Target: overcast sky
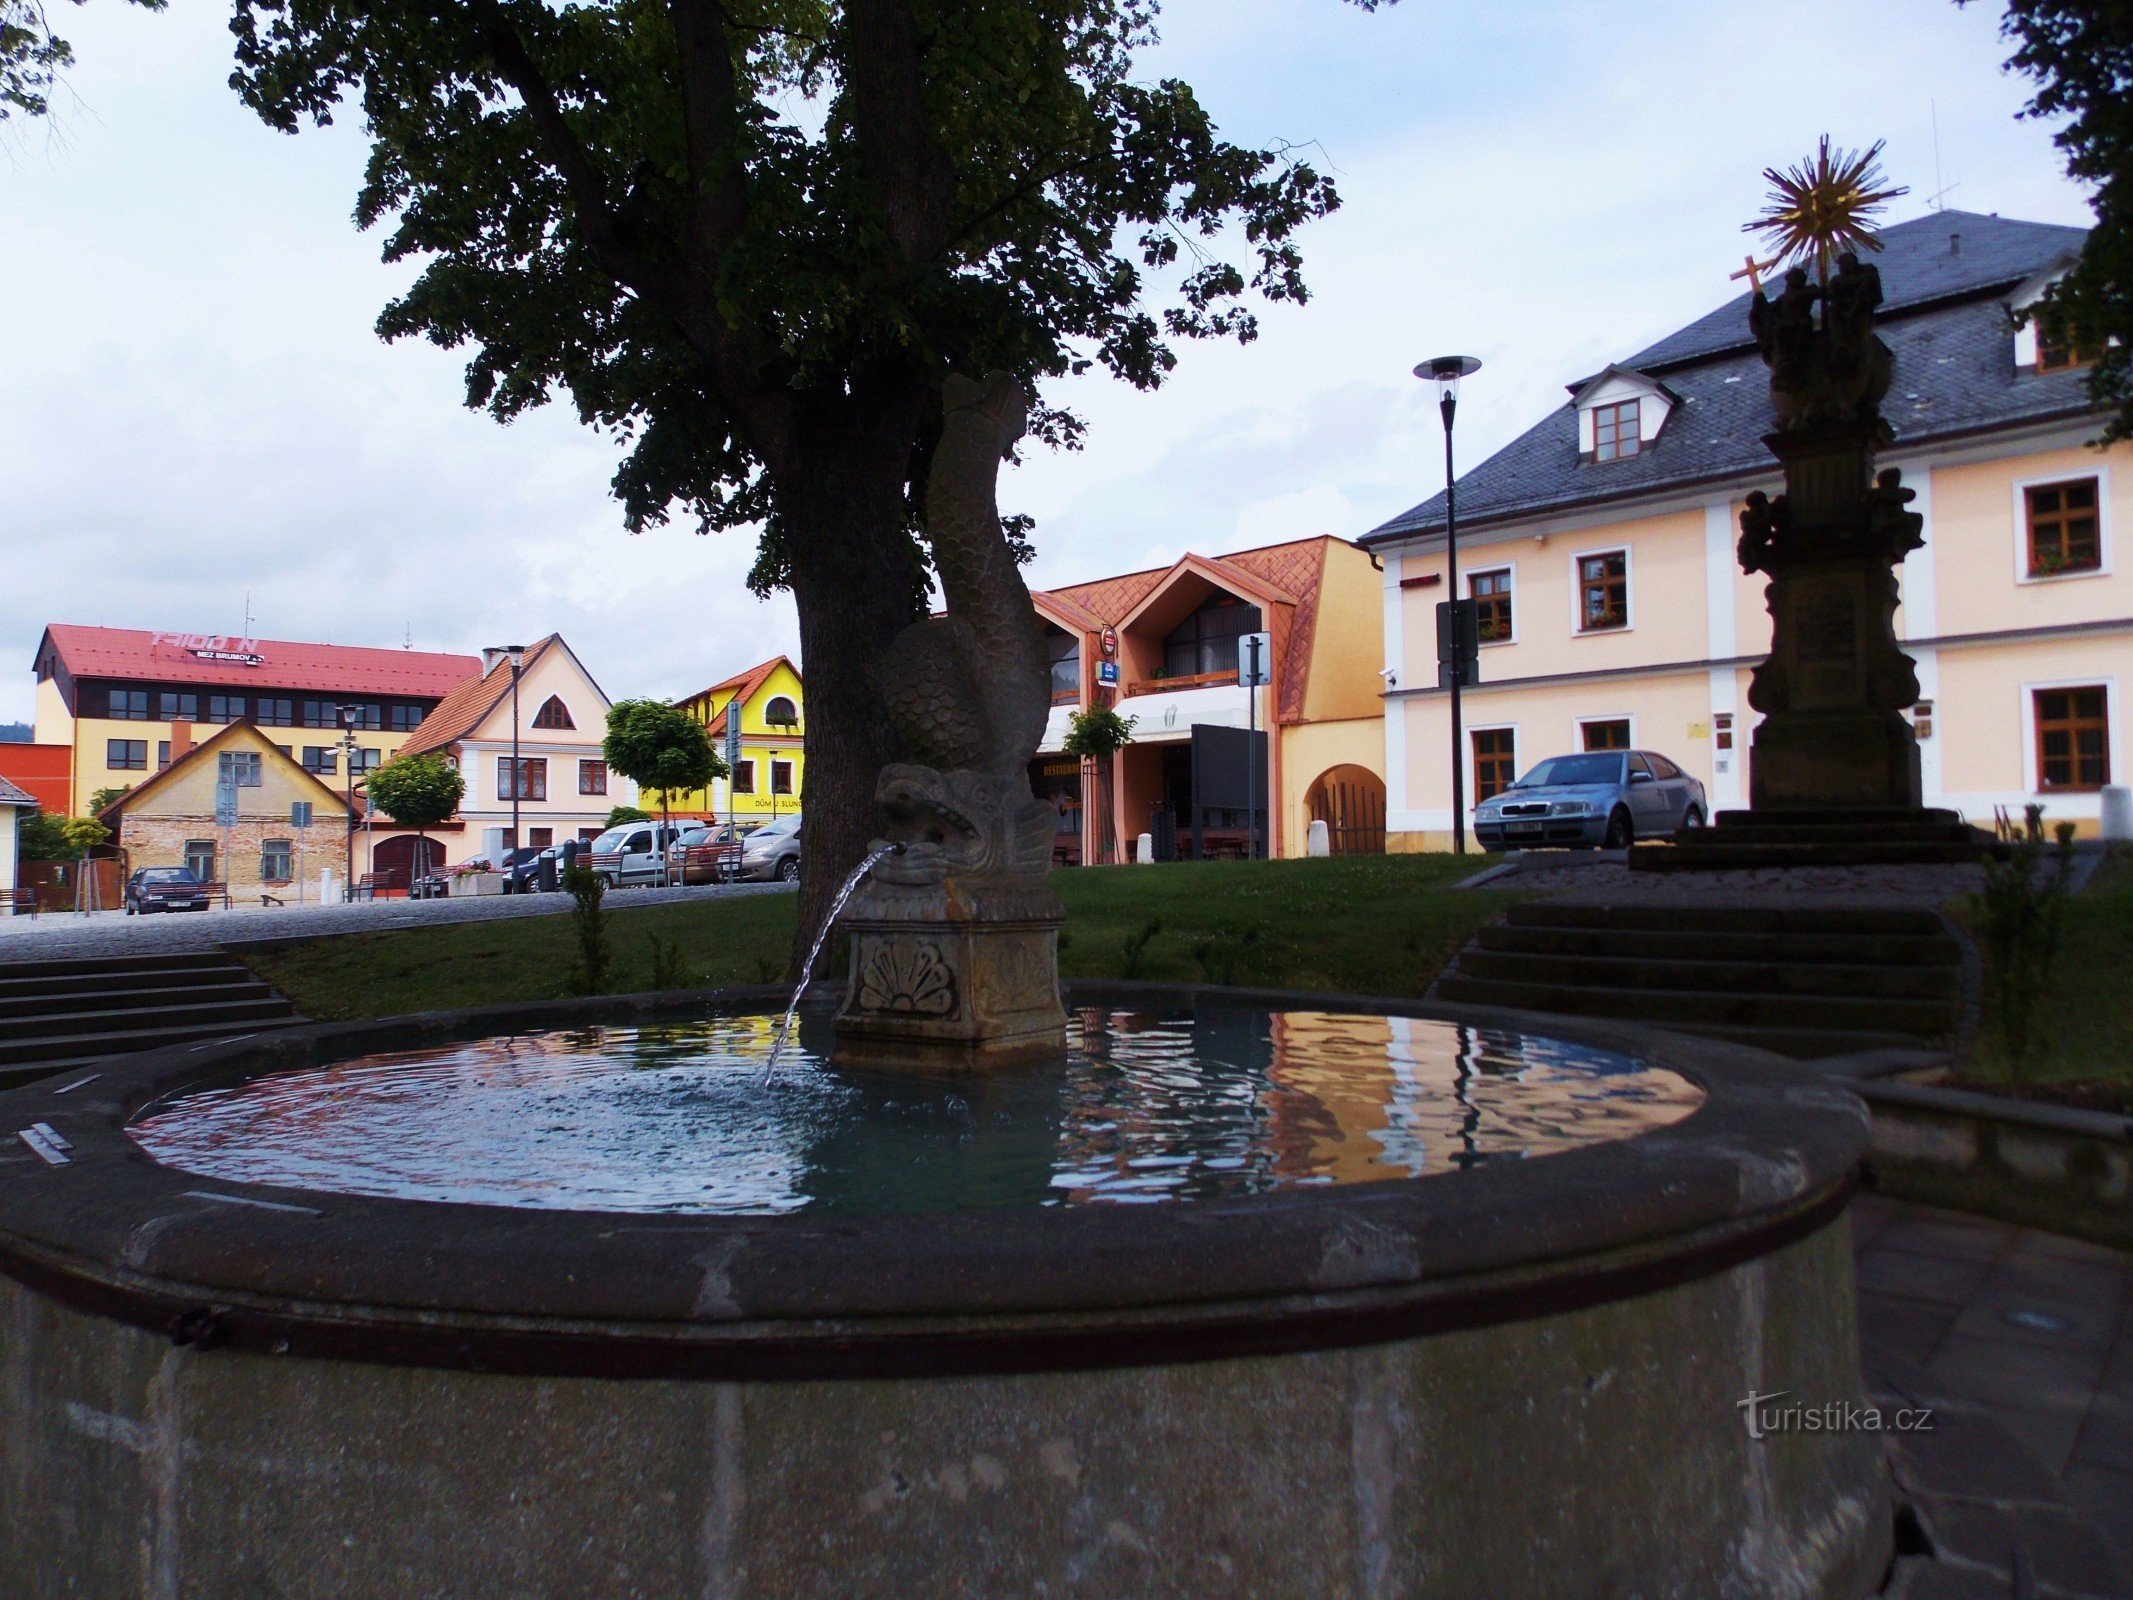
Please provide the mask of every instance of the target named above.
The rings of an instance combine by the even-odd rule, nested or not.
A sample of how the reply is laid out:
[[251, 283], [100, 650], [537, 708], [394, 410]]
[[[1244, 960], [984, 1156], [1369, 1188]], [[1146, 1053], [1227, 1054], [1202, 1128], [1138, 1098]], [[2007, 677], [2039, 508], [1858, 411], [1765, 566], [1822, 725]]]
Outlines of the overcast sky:
[[[1756, 5], [1415, 1], [1370, 15], [1333, 0], [1169, 0], [1147, 74], [1186, 77], [1232, 139], [1316, 141], [1345, 206], [1303, 237], [1313, 302], [1266, 312], [1257, 344], [1189, 347], [1171, 383], [1149, 396], [1092, 377], [1053, 391], [1092, 423], [1085, 453], [1036, 458], [1003, 480], [1002, 504], [1037, 516], [1036, 584], [1055, 584], [1320, 532], [1354, 537], [1441, 487], [1436, 415], [1409, 368], [1436, 352], [1482, 357], [1459, 412], [1462, 461], [1477, 461], [1565, 399], [1562, 386], [1729, 298], [1766, 165], [1800, 159], [1824, 131], [1846, 146], [1887, 138], [1890, 175], [1912, 188], [1890, 220], [1918, 214], [1935, 187], [1934, 112], [1949, 206], [2062, 223], [2091, 220], [2043, 126], [2015, 120], [2026, 85], [2008, 74], [1990, 0], [1784, 0]], [[11, 124], [0, 164], [0, 721], [30, 714], [34, 642], [49, 620], [237, 633], [249, 598], [259, 636], [463, 651], [561, 630], [612, 696], [685, 693], [796, 643], [791, 601], [749, 595], [750, 535], [625, 534], [606, 489], [618, 452], [556, 405], [507, 429], [462, 408], [461, 359], [423, 344], [382, 345], [371, 330], [380, 307], [408, 281], [349, 220], [365, 147], [357, 120], [292, 138], [267, 131], [230, 92], [226, 8], [179, 0], [162, 16], [95, 0], [58, 10], [81, 60], [51, 128]]]

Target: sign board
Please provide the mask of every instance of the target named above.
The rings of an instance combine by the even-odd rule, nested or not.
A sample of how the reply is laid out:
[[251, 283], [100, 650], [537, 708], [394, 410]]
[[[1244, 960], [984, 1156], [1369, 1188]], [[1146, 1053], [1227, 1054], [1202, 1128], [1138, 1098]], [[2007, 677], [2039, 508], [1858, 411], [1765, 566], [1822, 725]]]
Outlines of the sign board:
[[168, 644], [186, 652], [201, 660], [227, 662], [255, 666], [263, 664], [263, 657], [257, 650], [256, 642], [250, 638], [197, 634], [158, 633], [152, 636], [151, 647]]
[[1114, 687], [1120, 682], [1120, 670], [1117, 661], [1105, 660], [1097, 664], [1098, 675], [1097, 680], [1100, 686]]
[[1241, 635], [1238, 639], [1238, 682], [1240, 686], [1254, 687], [1268, 684], [1271, 680], [1271, 636], [1268, 631]]
[[237, 819], [237, 785], [234, 777], [226, 777], [218, 780], [215, 793], [215, 824], [220, 827], [233, 826]]
[[1451, 688], [1455, 682], [1464, 687], [1478, 683], [1478, 609], [1472, 600], [1439, 602], [1435, 607], [1440, 688]]
[[730, 773], [736, 771], [741, 758], [741, 734], [738, 702], [729, 704], [725, 737], [725, 760]]

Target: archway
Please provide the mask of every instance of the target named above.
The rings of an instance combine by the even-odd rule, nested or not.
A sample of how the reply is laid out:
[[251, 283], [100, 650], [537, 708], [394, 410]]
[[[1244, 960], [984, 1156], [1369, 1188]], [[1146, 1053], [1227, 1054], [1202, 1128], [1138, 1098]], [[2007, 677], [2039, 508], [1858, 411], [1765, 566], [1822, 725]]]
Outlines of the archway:
[[444, 863], [445, 850], [441, 840], [410, 835], [393, 835], [378, 841], [371, 853], [372, 871], [380, 888], [391, 891], [405, 891], [416, 878], [441, 869]]
[[1332, 855], [1383, 854], [1385, 847], [1386, 789], [1382, 779], [1365, 767], [1344, 763], [1324, 771], [1306, 793], [1308, 819], [1327, 823]]

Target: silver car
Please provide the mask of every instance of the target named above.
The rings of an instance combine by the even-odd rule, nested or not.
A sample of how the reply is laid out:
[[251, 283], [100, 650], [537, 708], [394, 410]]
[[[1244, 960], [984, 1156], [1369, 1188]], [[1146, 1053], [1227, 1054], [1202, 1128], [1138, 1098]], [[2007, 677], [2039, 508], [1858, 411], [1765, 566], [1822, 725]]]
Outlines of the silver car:
[[1639, 839], [1670, 837], [1678, 828], [1704, 826], [1709, 816], [1703, 785], [1664, 756], [1648, 751], [1605, 751], [1545, 758], [1507, 789], [1476, 806], [1472, 821], [1477, 841], [1490, 850], [1550, 845], [1620, 849]]
[[742, 840], [739, 876], [743, 879], [797, 882], [801, 871], [800, 813], [776, 818], [751, 832]]

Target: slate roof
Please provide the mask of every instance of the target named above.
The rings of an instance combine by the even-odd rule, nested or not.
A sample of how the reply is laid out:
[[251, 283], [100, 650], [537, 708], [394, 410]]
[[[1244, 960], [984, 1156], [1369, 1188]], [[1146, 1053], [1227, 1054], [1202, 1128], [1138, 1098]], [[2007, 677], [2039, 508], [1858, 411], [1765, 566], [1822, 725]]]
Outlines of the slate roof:
[[0, 777], [0, 805], [38, 809], [39, 803], [35, 797], [4, 777]]
[[[1886, 229], [1884, 251], [1869, 258], [1881, 273], [1885, 297], [1877, 329], [1894, 354], [1894, 383], [1882, 407], [1901, 448], [2022, 423], [2082, 415], [2090, 410], [2085, 372], [2017, 373], [2006, 294], [2034, 273], [2076, 253], [2087, 235], [2079, 229], [1946, 210]], [[1779, 471], [1760, 438], [1774, 426], [1766, 372], [1747, 331], [1747, 293], [1618, 364], [1662, 382], [1680, 400], [1657, 438], [1629, 460], [1592, 464], [1579, 459], [1576, 410], [1567, 401], [1517, 439], [1458, 478], [1460, 528], [1642, 497], [1698, 484]], [[1362, 544], [1443, 532], [1442, 492], [1365, 534]]]
[[47, 627], [35, 658], [40, 670], [53, 658], [75, 679], [125, 679], [306, 692], [442, 697], [479, 665], [479, 658], [462, 655], [259, 639], [250, 642], [260, 665], [201, 660], [176, 639], [184, 637], [142, 630], [53, 623]]

